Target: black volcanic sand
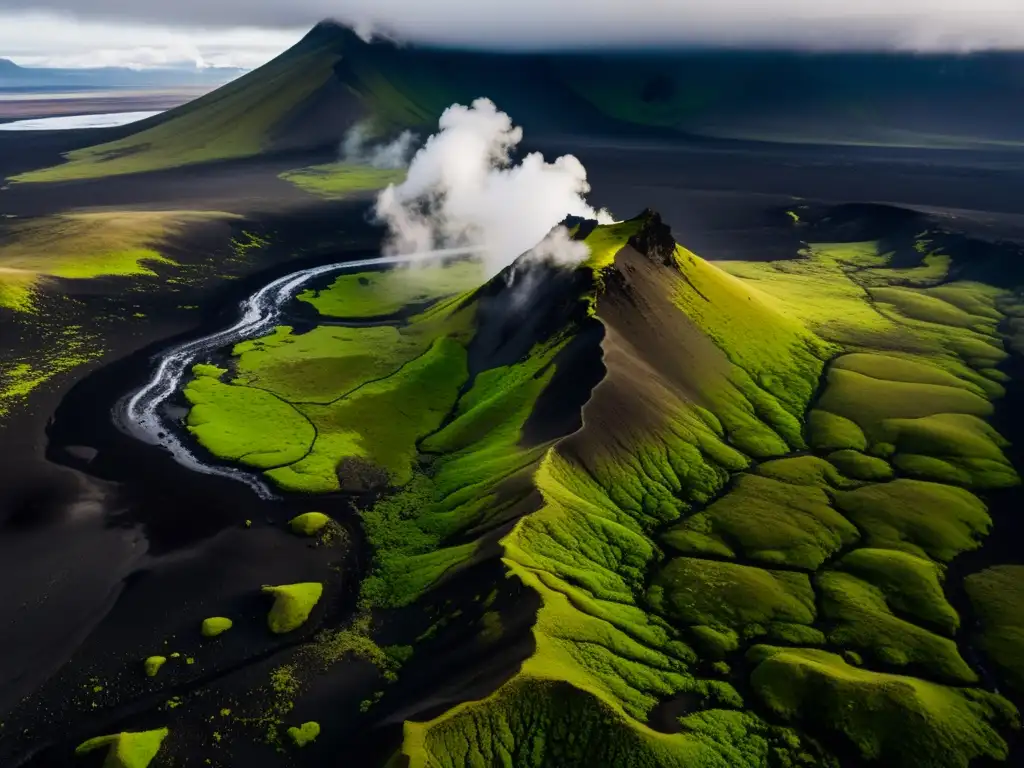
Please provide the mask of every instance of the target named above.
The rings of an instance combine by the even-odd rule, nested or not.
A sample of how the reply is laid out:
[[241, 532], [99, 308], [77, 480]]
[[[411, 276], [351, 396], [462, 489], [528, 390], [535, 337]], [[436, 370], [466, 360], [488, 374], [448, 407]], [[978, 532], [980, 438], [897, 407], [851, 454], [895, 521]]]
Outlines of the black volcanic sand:
[[[173, 724], [177, 733], [189, 733], [189, 764], [210, 758], [225, 765], [280, 765], [283, 758], [261, 743], [227, 752], [207, 736], [225, 701], [260, 707], [249, 695], [320, 626], [341, 627], [353, 612], [356, 587], [368, 560], [348, 497], [341, 495], [262, 502], [241, 483], [185, 471], [158, 450], [141, 445], [114, 429], [109, 414], [116, 401], [146, 379], [152, 356], [167, 345], [231, 323], [238, 300], [277, 276], [311, 265], [363, 257], [378, 243], [381, 233], [365, 225], [363, 204], [318, 203], [275, 177], [282, 170], [331, 158], [291, 156], [91, 182], [12, 187], [0, 193], [0, 212], [34, 215], [96, 204], [237, 210], [251, 218], [232, 227], [268, 233], [274, 243], [242, 279], [198, 287], [189, 302], [201, 305], [200, 317], [177, 308], [186, 299], [148, 295], [145, 321], [109, 329], [104, 367], [87, 366], [32, 394], [27, 407], [11, 413], [0, 436], [0, 577], [5, 585], [0, 602], [9, 627], [0, 637], [0, 722], [0, 765], [71, 766], [73, 746], [92, 735]], [[807, 203], [794, 197], [831, 201], [880, 200], [933, 209], [950, 228], [990, 239], [1024, 239], [1024, 178], [1010, 169], [990, 168], [994, 154], [895, 154], [729, 145], [694, 150], [597, 145], [552, 148], [576, 153], [589, 169], [594, 203], [628, 216], [647, 205], [659, 209], [680, 242], [709, 259], [791, 257], [800, 243], [786, 211]], [[318, 720], [325, 728], [319, 740], [300, 755], [303, 765], [335, 765], [342, 754], [355, 765], [379, 764], [398, 741], [402, 719], [435, 715], [473, 690], [481, 696], [507, 677], [530, 651], [529, 631], [537, 597], [484, 565], [434, 592], [425, 605], [389, 615], [396, 641], [451, 615], [454, 606], [472, 605], [433, 640], [416, 647], [427, 662], [411, 666], [396, 685], [383, 686], [376, 668], [358, 659], [334, 666], [300, 701], [288, 721]], [[282, 640], [265, 630], [266, 600], [257, 593], [260, 584], [323, 580], [326, 595], [305, 629]], [[966, 573], [993, 562], [1018, 562], [1011, 511], [1021, 496], [1015, 490], [991, 499], [1001, 544], [955, 565]], [[501, 585], [495, 605], [507, 630], [501, 644], [485, 650], [468, 642], [480, 610], [468, 582]], [[282, 529], [288, 517], [315, 508], [342, 520], [348, 532], [332, 547], [316, 547]], [[1015, 386], [1000, 408], [1000, 429], [1021, 444], [1023, 392]], [[201, 641], [198, 624], [209, 615], [230, 615], [237, 626], [217, 641]], [[164, 650], [182, 653], [152, 682], [141, 676], [141, 658]], [[371, 716], [339, 717], [384, 687], [388, 692]], [[33, 138], [38, 153], [64, 151], [75, 138]], [[852, 217], [853, 224], [894, 215], [889, 208], [866, 209]], [[0, 142], [0, 172], [19, 166]], [[176, 259], [213, 242], [183, 242]], [[179, 710], [159, 709], [172, 696], [186, 697]], [[97, 317], [111, 306], [96, 296]]]

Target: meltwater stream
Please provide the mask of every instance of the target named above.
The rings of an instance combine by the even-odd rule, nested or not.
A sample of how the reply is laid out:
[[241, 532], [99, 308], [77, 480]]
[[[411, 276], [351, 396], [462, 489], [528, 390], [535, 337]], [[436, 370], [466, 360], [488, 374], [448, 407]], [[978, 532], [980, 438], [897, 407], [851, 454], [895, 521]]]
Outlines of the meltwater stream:
[[139, 440], [165, 448], [179, 464], [197, 472], [230, 478], [246, 484], [261, 498], [270, 499], [275, 497], [267, 484], [255, 474], [236, 467], [212, 465], [204, 462], [189, 448], [166, 423], [160, 412], [161, 406], [180, 388], [183, 377], [200, 356], [217, 349], [268, 333], [280, 317], [282, 307], [309, 280], [328, 273], [366, 267], [401, 264], [478, 253], [478, 248], [451, 248], [440, 250], [338, 263], [301, 270], [274, 280], [240, 303], [240, 318], [228, 328], [172, 347], [155, 358], [155, 368], [151, 377], [144, 386], [119, 402], [115, 409], [115, 421], [121, 429]]

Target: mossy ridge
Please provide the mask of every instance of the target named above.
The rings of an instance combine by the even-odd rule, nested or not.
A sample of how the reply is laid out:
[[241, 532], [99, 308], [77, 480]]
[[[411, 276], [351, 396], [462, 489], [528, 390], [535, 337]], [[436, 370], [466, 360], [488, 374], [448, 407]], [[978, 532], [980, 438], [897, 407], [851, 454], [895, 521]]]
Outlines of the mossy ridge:
[[744, 473], [739, 475], [734, 484], [727, 492], [705, 509], [672, 528], [664, 536], [665, 542], [682, 551], [696, 554], [703, 553], [733, 558], [738, 555], [764, 563], [804, 568], [812, 572], [834, 554], [858, 541], [857, 529], [831, 507], [828, 495], [812, 482], [804, 485]]
[[848, 519], [854, 522], [864, 534], [863, 546], [901, 551], [947, 563], [962, 552], [975, 550], [991, 527], [991, 519], [984, 504], [968, 491], [946, 485], [907, 479], [898, 479], [888, 483], [834, 492], [835, 503]]
[[521, 431], [535, 403], [555, 373], [552, 363], [567, 340], [557, 339], [535, 348], [526, 358], [513, 365], [483, 371], [476, 376], [470, 389], [460, 397], [450, 422], [421, 442], [421, 450], [438, 454], [427, 474], [415, 474], [407, 488], [362, 513], [364, 528], [376, 554], [373, 573], [363, 582], [363, 599], [376, 606], [400, 606], [412, 602], [443, 573], [465, 560], [476, 547], [472, 542], [441, 549], [444, 542], [498, 517], [522, 498], [515, 486], [534, 468], [544, 452], [544, 447], [526, 448], [519, 446]]
[[[675, 442], [668, 456], [677, 451], [679, 441], [701, 446], [693, 455], [680, 450], [678, 463], [670, 459], [666, 467], [664, 447], [654, 447], [667, 436], [658, 432], [648, 455], [642, 445], [630, 446], [629, 456], [593, 466], [583, 476], [553, 452], [547, 456], [535, 479], [545, 496], [545, 507], [521, 520], [504, 543], [507, 561], [522, 578], [546, 595], [534, 634], [539, 651], [526, 663], [520, 677], [535, 665], [553, 679], [568, 679], [623, 707], [628, 715], [641, 719], [655, 699], [635, 686], [656, 691], [665, 684], [700, 690], [703, 684], [696, 680], [670, 679], [623, 666], [614, 653], [595, 654], [596, 649], [607, 648], [611, 640], [587, 641], [588, 631], [582, 618], [589, 613], [615, 628], [616, 644], [641, 640], [648, 652], [677, 647], [670, 633], [660, 636], [658, 626], [641, 612], [635, 614], [640, 621], [630, 621], [633, 584], [644, 569], [633, 562], [650, 558], [644, 532], [687, 509], [672, 497], [701, 488], [693, 499], [713, 497], [730, 473], [745, 466], [742, 457], [724, 459], [729, 469], [721, 475], [721, 465], [706, 474], [680, 470], [688, 464], [711, 468], [707, 450], [722, 438], [722, 424], [696, 410], [679, 420], [689, 428], [683, 431], [672, 430]], [[849, 484], [828, 465], [815, 465], [809, 456], [796, 476], [832, 476], [838, 487]], [[667, 657], [684, 660], [693, 656], [679, 648]], [[651, 491], [661, 485], [671, 492], [663, 497]], [[680, 417], [665, 406], [669, 423]], [[811, 642], [812, 629], [795, 639]], [[602, 544], [614, 531], [616, 545]], [[728, 456], [727, 450], [709, 454], [720, 459]], [[642, 477], [647, 481], [639, 484], [633, 477]]]
[[881, 591], [888, 606], [894, 611], [905, 616], [913, 617], [923, 624], [935, 628], [948, 636], [953, 636], [959, 627], [959, 616], [949, 603], [943, 591], [944, 568], [931, 560], [897, 550], [862, 548], [849, 552], [835, 564], [836, 568], [853, 574]]
[[974, 634], [975, 642], [1005, 677], [1009, 685], [1019, 693], [1024, 693], [1024, 566], [1005, 565], [993, 567], [965, 578], [965, 588], [980, 626]]
[[873, 672], [850, 666], [839, 655], [817, 650], [757, 646], [748, 652], [749, 660], [756, 665], [750, 679], [755, 692], [769, 709], [787, 721], [845, 737], [857, 748], [863, 758], [914, 768], [966, 768], [975, 758], [1007, 759], [1008, 747], [998, 730], [1017, 723], [1017, 714], [1006, 699], [979, 689], [946, 687], [915, 678]]
[[451, 263], [401, 266], [383, 270], [341, 274], [325, 289], [304, 291], [295, 298], [314, 307], [321, 316], [333, 318], [360, 319], [393, 315], [407, 306], [420, 304], [463, 293], [481, 285], [486, 277], [482, 263], [474, 260], [462, 259]]
[[823, 572], [814, 581], [821, 600], [823, 618], [830, 627], [827, 633], [830, 641], [840, 647], [855, 650], [887, 665], [920, 669], [942, 682], [961, 684], [977, 683], [978, 678], [960, 655], [956, 645], [951, 639], [934, 634], [894, 615], [888, 607], [885, 592], [845, 572]]
[[707, 626], [719, 631], [723, 629], [734, 630], [746, 635], [762, 633], [767, 625], [777, 623], [811, 625], [815, 619], [815, 598], [809, 577], [805, 574], [771, 570], [710, 560], [683, 557], [669, 560], [656, 574], [647, 596], [653, 606], [674, 621], [691, 626]]

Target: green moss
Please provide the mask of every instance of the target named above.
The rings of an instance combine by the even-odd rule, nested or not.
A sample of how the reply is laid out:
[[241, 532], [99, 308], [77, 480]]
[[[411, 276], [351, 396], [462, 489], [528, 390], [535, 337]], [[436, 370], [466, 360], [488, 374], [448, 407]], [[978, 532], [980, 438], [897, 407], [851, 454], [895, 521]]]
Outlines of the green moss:
[[928, 559], [895, 550], [863, 548], [852, 551], [836, 563], [836, 567], [854, 575], [881, 591], [888, 606], [900, 615], [911, 617], [950, 636], [959, 628], [959, 616], [946, 599], [942, 586], [944, 568]]
[[167, 658], [163, 656], [151, 656], [144, 660], [144, 670], [147, 677], [155, 677], [161, 668], [166, 663]]
[[273, 633], [281, 634], [293, 631], [304, 624], [323, 594], [323, 586], [319, 583], [302, 583], [282, 586], [263, 586], [262, 593], [274, 595], [274, 602], [268, 615], [268, 626]]
[[126, 732], [89, 739], [78, 746], [75, 750], [75, 755], [83, 755], [99, 749], [109, 748], [103, 764], [104, 768], [147, 768], [156, 756], [169, 732], [167, 728], [142, 732]]
[[889, 483], [868, 486], [848, 491], [835, 491], [834, 497], [837, 507], [865, 533], [864, 545], [871, 547], [898, 550], [948, 563], [959, 553], [977, 548], [981, 538], [990, 528], [991, 520], [983, 503], [968, 491], [943, 485], [899, 478]]
[[966, 389], [980, 395], [984, 394], [977, 386], [939, 366], [909, 357], [899, 357], [892, 354], [860, 353], [844, 354], [832, 363], [836, 367], [880, 380], [910, 383], [928, 384]]
[[289, 527], [294, 533], [305, 536], [314, 536], [321, 532], [331, 521], [331, 518], [324, 514], [319, 512], [309, 512], [298, 515], [289, 521]]
[[937, 295], [909, 288], [874, 288], [869, 290], [875, 301], [888, 304], [907, 317], [940, 325], [964, 328], [990, 333], [994, 331], [996, 321], [990, 318], [971, 315], [955, 305], [945, 301]]
[[[455, 403], [461, 386], [468, 376], [465, 349], [456, 341], [447, 337], [436, 340], [425, 353], [404, 366], [392, 376], [368, 383], [331, 406], [303, 405], [302, 410], [317, 428], [318, 436], [309, 455], [292, 465], [268, 472], [268, 476], [285, 489], [309, 492], [337, 490], [339, 485], [336, 469], [341, 459], [357, 457], [384, 469], [392, 485], [403, 485], [411, 479], [413, 462], [417, 454], [417, 441], [437, 428]], [[416, 403], [415, 409], [407, 406], [412, 402]]]
[[293, 406], [270, 393], [262, 390], [222, 383], [219, 379], [207, 372], [193, 370], [198, 375], [185, 387], [184, 394], [192, 406], [187, 419], [188, 429], [207, 450], [219, 457], [236, 461], [262, 469], [289, 464], [300, 459], [308, 453], [316, 437], [316, 430], [307, 418]]
[[954, 642], [896, 617], [889, 608], [884, 591], [848, 573], [826, 572], [818, 575], [815, 583], [819, 592], [823, 617], [830, 622], [829, 640], [839, 646], [853, 649], [891, 666], [911, 666], [925, 670], [942, 681], [961, 684], [977, 682], [977, 677], [960, 655]]
[[271, 335], [237, 344], [232, 352], [238, 357], [236, 383], [265, 389], [291, 403], [330, 404], [369, 381], [387, 377], [424, 352], [430, 341], [392, 326], [353, 328], [333, 326], [321, 326], [297, 335], [289, 326], [279, 326]]
[[757, 474], [790, 484], [823, 488], [857, 487], [858, 483], [852, 482], [837, 471], [836, 467], [823, 458], [809, 455], [805, 455], [762, 462], [756, 466]]
[[840, 450], [830, 454], [828, 458], [845, 476], [859, 480], [876, 482], [892, 479], [894, 474], [891, 466], [883, 460], [875, 457], [869, 456], [854, 450]]
[[280, 178], [313, 195], [328, 199], [341, 199], [356, 193], [377, 190], [393, 183], [398, 184], [404, 180], [405, 174], [404, 170], [384, 169], [346, 163], [333, 163], [323, 165], [311, 166], [281, 173]]
[[209, 638], [216, 637], [226, 632], [232, 628], [233, 624], [232, 620], [224, 617], [211, 617], [206, 619], [202, 623], [201, 632], [203, 636]]
[[300, 727], [289, 727], [286, 732], [296, 747], [302, 748], [316, 740], [320, 733], [321, 729], [319, 723], [312, 721], [303, 723]]
[[755, 475], [741, 474], [728, 492], [704, 510], [666, 532], [665, 541], [683, 552], [702, 553], [732, 557], [739, 555], [771, 565], [788, 565], [814, 570], [834, 553], [856, 541], [858, 537], [856, 529], [831, 507], [828, 496], [819, 487], [803, 486]]
[[641, 225], [640, 221], [634, 219], [614, 224], [595, 227], [584, 241], [590, 250], [591, 254], [585, 265], [591, 269], [597, 276], [602, 271], [612, 266], [616, 255], [638, 231]]
[[944, 413], [970, 414], [977, 416], [989, 416], [993, 411], [992, 405], [982, 397], [961, 387], [882, 380], [833, 366], [829, 371], [826, 387], [817, 408], [845, 417], [859, 425], [870, 442], [891, 442], [884, 427], [888, 419], [917, 419]]
[[734, 716], [737, 721], [731, 729], [712, 722], [710, 713], [686, 720], [683, 734], [663, 734], [632, 721], [591, 692], [570, 685], [522, 676], [481, 702], [462, 705], [426, 723], [406, 722], [401, 754], [411, 768], [506, 765], [534, 768], [557, 766], [569, 768], [604, 765], [626, 768], [715, 768], [726, 766], [748, 768], [764, 764], [771, 748], [765, 738], [748, 738], [756, 721], [741, 713], [724, 713], [724, 717]]
[[848, 741], [864, 758], [909, 768], [966, 768], [974, 759], [984, 757], [1006, 760], [1008, 747], [996, 729], [1017, 718], [1011, 705], [1002, 698], [980, 690], [945, 687], [916, 678], [878, 673], [851, 667], [839, 656], [819, 650], [774, 648], [761, 645], [750, 650], [749, 657], [756, 666], [750, 678], [755, 693], [770, 710], [787, 721], [822, 730]]
[[824, 645], [826, 641], [826, 636], [820, 629], [799, 624], [776, 622], [769, 625], [767, 635], [768, 639], [773, 642], [778, 642], [800, 646], [817, 646]]
[[890, 419], [885, 423], [886, 439], [893, 443], [896, 453], [893, 462], [906, 474], [923, 479], [959, 484], [982, 489], [1010, 487], [1019, 483], [1019, 477], [1002, 451], [1009, 444], [995, 429], [976, 416], [965, 414], [945, 413], [917, 419]]
[[867, 449], [867, 440], [861, 428], [852, 420], [820, 409], [813, 409], [808, 416], [808, 432], [810, 445], [817, 450], [827, 451], [842, 450], [853, 450], [862, 451]]
[[648, 598], [656, 609], [685, 624], [739, 629], [752, 624], [764, 625], [774, 621], [798, 624], [811, 624], [815, 618], [814, 593], [806, 575], [691, 558], [677, 558], [668, 562], [657, 574], [648, 592]]
[[381, 271], [341, 274], [327, 289], [303, 291], [296, 298], [312, 305], [321, 316], [354, 319], [384, 316], [396, 313], [405, 307], [460, 294], [483, 284], [485, 277], [482, 263], [475, 261], [461, 260], [445, 264], [434, 264], [399, 267]]
[[1024, 566], [995, 566], [967, 577], [965, 587], [980, 626], [974, 636], [976, 643], [1005, 677], [1010, 686], [1018, 692], [1024, 692]]

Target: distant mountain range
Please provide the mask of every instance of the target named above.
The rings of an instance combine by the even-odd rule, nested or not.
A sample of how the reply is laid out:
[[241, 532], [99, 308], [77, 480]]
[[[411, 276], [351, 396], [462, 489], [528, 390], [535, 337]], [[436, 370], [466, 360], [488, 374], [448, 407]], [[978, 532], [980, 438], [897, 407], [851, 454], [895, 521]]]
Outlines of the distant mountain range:
[[[601, 136], [665, 142], [723, 140], [954, 149], [1024, 148], [1024, 53], [933, 54], [694, 50], [493, 53], [399, 44], [382, 39], [368, 43], [347, 28], [326, 21], [273, 61], [194, 101], [137, 125], [135, 132], [114, 142], [69, 153], [67, 164], [25, 176], [23, 180], [55, 180], [132, 173], [301, 149], [336, 147], [353, 124], [360, 123], [382, 138], [406, 129], [428, 134], [446, 106], [487, 96], [525, 128], [528, 136]], [[102, 70], [111, 77], [182, 77], [181, 73], [130, 73]]]
[[8, 59], [0, 58], [0, 91], [72, 89], [90, 90], [110, 88], [150, 88], [206, 85], [211, 86], [222, 85], [244, 74], [245, 70], [233, 68], [204, 68], [172, 67], [140, 70], [117, 67], [66, 69], [20, 66]]

